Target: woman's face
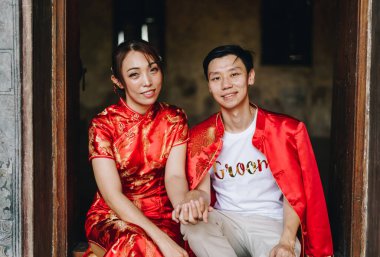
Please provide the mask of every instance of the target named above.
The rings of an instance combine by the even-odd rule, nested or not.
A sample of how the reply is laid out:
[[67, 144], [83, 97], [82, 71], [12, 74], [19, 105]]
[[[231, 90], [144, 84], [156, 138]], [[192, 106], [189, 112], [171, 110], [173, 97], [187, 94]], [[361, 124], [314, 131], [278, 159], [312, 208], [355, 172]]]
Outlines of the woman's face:
[[124, 88], [126, 95], [126, 103], [130, 108], [139, 113], [144, 114], [157, 99], [161, 90], [163, 78], [162, 73], [157, 63], [150, 57], [147, 58], [143, 53], [132, 50], [127, 54], [122, 63], [121, 73], [125, 83], [125, 85], [118, 84], [119, 88]]

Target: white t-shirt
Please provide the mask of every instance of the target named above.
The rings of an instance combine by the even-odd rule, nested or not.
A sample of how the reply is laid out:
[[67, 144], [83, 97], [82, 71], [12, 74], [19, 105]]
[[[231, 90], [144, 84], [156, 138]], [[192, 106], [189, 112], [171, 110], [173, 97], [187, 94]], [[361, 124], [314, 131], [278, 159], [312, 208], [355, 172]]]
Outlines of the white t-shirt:
[[283, 219], [283, 196], [273, 176], [268, 164], [266, 157], [256, 148], [252, 144], [252, 138], [256, 128], [256, 117], [245, 131], [238, 133], [233, 133], [225, 132], [223, 138], [223, 147], [221, 152], [215, 163], [209, 172], [211, 177], [213, 187], [216, 193], [216, 200], [215, 208], [220, 210], [231, 211], [243, 214], [259, 214], [279, 219]]

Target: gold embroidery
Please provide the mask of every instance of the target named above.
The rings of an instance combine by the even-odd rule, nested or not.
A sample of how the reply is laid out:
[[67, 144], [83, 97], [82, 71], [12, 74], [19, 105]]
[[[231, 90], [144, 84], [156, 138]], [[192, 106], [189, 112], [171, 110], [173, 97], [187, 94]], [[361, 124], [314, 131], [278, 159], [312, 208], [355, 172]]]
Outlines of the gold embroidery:
[[207, 147], [214, 142], [215, 138], [215, 127], [211, 127], [204, 131], [203, 133], [199, 134], [191, 139], [190, 146], [189, 146], [191, 154], [191, 157], [194, 157], [195, 155], [199, 155], [204, 147]]
[[174, 116], [170, 114], [169, 114], [165, 116], [167, 117], [166, 118], [170, 123], [175, 124], [179, 122], [182, 118], [179, 116]]
[[147, 240], [146, 249], [146, 255], [144, 256], [150, 257], [154, 257], [156, 252], [157, 251], [155, 246], [152, 242], [148, 241]]

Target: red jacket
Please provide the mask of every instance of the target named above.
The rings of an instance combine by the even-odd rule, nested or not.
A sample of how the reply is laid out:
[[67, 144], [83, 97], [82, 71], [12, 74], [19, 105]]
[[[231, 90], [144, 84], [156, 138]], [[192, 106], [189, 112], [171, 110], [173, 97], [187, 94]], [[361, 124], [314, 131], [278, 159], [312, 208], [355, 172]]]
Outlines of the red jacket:
[[[304, 123], [285, 115], [271, 112], [258, 108], [257, 116], [256, 129], [251, 143], [266, 156], [272, 173], [280, 189], [299, 217], [301, 222], [302, 238], [301, 242], [306, 255], [316, 257], [329, 256], [333, 255], [332, 239], [324, 195], [317, 165], [307, 131]], [[204, 176], [209, 170], [219, 155], [223, 144], [222, 138], [224, 133], [224, 127], [220, 112], [213, 115], [203, 122], [191, 129], [187, 155], [187, 175], [191, 190], [196, 188]]]

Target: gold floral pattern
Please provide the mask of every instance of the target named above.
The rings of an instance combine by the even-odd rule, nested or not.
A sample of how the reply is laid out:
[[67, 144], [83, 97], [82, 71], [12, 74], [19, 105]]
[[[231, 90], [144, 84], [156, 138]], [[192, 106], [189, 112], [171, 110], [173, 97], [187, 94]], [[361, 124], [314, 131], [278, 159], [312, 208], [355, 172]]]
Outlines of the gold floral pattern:
[[[186, 116], [182, 110], [168, 104], [158, 103], [152, 106], [145, 115], [138, 114], [126, 106], [125, 101], [121, 100], [118, 104], [109, 107], [93, 119], [89, 129], [89, 158], [109, 158], [114, 159], [120, 176], [123, 192], [134, 204], [138, 208], [159, 227], [180, 244], [182, 240], [179, 230], [179, 225], [171, 220], [171, 213], [172, 207], [166, 193], [164, 179], [166, 161], [172, 147], [188, 141], [188, 129]], [[162, 256], [158, 248], [140, 227], [122, 220], [110, 209], [98, 192], [87, 215], [86, 224], [86, 234], [89, 240], [108, 250], [106, 257], [127, 256]]]

